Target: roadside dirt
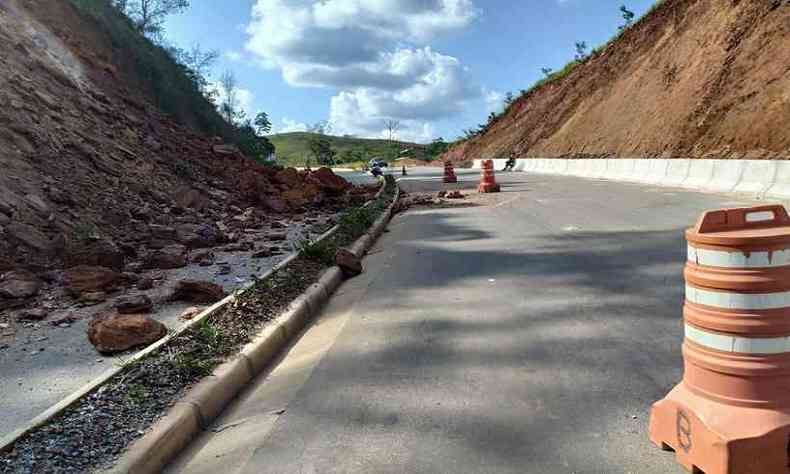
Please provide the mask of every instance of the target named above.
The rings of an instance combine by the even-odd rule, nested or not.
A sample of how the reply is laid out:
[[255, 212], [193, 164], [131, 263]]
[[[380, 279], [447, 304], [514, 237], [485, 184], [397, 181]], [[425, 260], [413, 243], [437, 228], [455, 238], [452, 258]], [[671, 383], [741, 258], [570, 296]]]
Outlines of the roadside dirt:
[[481, 158], [506, 157], [514, 151], [520, 157], [577, 157], [783, 159], [790, 159], [790, 130], [787, 125], [790, 115], [790, 2], [775, 0], [666, 0], [619, 38], [563, 78], [540, 87], [520, 99], [481, 137], [462, 143], [446, 154], [445, 158], [458, 162]]

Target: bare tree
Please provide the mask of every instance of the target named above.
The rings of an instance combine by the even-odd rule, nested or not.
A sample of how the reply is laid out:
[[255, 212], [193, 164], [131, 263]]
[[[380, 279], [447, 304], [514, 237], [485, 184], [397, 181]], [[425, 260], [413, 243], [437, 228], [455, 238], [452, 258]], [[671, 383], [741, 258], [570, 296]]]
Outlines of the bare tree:
[[164, 24], [166, 17], [172, 14], [181, 12], [189, 7], [189, 0], [115, 0], [114, 5], [128, 16], [134, 23], [138, 30], [147, 36], [156, 40], [161, 39]]
[[221, 90], [221, 102], [219, 106], [220, 113], [227, 123], [231, 125], [235, 125], [239, 118], [240, 113], [237, 93], [238, 89], [237, 81], [233, 72], [227, 69], [222, 75], [219, 86]]
[[401, 125], [400, 121], [392, 119], [384, 121], [385, 128], [388, 132], [389, 141], [393, 141], [395, 137], [400, 129]]

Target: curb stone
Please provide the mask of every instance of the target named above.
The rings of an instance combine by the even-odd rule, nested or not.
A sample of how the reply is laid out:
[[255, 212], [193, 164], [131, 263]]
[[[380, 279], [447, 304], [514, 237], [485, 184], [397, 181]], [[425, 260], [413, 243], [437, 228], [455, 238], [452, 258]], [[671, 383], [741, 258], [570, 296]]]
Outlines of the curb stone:
[[[334, 266], [326, 270], [318, 280], [292, 302], [290, 307], [285, 313], [265, 327], [253, 341], [247, 344], [235, 358], [222, 364], [214, 370], [213, 375], [204, 379], [195, 386], [160, 419], [152, 427], [144, 436], [133, 443], [114, 466], [105, 472], [112, 474], [143, 474], [160, 472], [203, 430], [211, 423], [250, 381], [268, 367], [281, 350], [299, 335], [310, 320], [317, 315], [344, 279], [340, 267]], [[360, 257], [383, 231], [392, 216], [392, 211], [400, 196], [398, 185], [391, 204], [373, 225], [367, 234], [363, 234], [352, 246], [360, 252]]]

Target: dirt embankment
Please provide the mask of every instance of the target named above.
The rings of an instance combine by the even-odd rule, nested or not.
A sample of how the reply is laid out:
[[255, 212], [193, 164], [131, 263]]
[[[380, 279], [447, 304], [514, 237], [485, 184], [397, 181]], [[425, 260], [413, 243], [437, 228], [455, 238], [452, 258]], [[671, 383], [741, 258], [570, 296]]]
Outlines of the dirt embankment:
[[504, 157], [514, 150], [521, 157], [672, 157], [759, 159], [790, 159], [790, 40], [790, 2], [777, 0], [666, 0], [601, 52], [595, 54], [565, 77], [538, 88], [521, 98], [483, 135], [453, 148], [445, 157], [457, 162], [480, 158]]

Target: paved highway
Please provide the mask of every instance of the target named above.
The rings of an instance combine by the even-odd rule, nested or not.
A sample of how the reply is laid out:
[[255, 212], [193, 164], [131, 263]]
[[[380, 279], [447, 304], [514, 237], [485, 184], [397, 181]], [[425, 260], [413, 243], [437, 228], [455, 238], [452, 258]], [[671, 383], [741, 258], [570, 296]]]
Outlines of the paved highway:
[[[277, 473], [682, 473], [671, 455], [650, 445], [646, 434], [650, 404], [665, 395], [681, 376], [683, 231], [704, 209], [751, 204], [731, 196], [574, 178], [499, 173], [503, 193], [470, 198], [466, 207], [417, 209], [398, 216], [366, 260], [366, 273], [344, 284], [320, 318], [288, 352], [272, 372], [254, 382], [239, 400], [170, 468], [170, 472]], [[437, 170], [419, 170], [400, 183], [406, 191], [442, 189]], [[475, 185], [477, 172], [461, 172], [460, 189]]]

